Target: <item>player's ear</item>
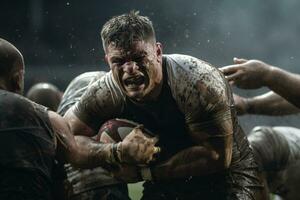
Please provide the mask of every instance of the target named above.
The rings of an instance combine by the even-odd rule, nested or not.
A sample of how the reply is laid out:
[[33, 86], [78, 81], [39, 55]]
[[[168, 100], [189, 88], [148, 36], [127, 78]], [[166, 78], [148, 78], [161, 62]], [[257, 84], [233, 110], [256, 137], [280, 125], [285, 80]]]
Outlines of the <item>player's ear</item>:
[[106, 63], [108, 63], [108, 55], [106, 53], [104, 58]]
[[18, 71], [14, 72], [10, 78], [10, 84], [13, 91], [19, 94], [22, 94], [23, 92], [24, 85], [23, 72], [21, 69], [20, 71]]
[[156, 44], [156, 55], [159, 62], [161, 61], [162, 57], [162, 44], [158, 42]]
[[105, 61], [109, 66], [111, 70], [111, 66], [109, 64], [108, 55], [106, 53], [104, 58], [105, 60]]

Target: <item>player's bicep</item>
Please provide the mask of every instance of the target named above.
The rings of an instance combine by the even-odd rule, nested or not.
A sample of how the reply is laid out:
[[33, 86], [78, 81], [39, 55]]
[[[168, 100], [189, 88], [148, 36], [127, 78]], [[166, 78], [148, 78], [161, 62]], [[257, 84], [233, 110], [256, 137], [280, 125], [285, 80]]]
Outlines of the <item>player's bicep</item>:
[[189, 133], [193, 140], [217, 152], [220, 156], [220, 162], [225, 164], [225, 167], [229, 165], [231, 158], [232, 151], [233, 125], [232, 107], [231, 106], [232, 103], [231, 94], [225, 80], [216, 69], [212, 69], [210, 73], [199, 74], [198, 78], [195, 82], [194, 93], [189, 100], [195, 102], [190, 104], [194, 107], [188, 107], [186, 117]]

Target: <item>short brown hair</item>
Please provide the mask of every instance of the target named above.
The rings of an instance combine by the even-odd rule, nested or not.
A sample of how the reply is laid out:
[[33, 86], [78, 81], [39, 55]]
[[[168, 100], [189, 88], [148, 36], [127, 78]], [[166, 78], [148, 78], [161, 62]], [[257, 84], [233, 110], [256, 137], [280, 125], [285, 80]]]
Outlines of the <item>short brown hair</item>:
[[105, 23], [102, 29], [101, 33], [101, 37], [103, 45], [104, 51], [111, 43], [116, 47], [120, 47], [126, 49], [131, 47], [134, 41], [149, 41], [151, 40], [156, 41], [155, 37], [155, 33], [152, 22], [148, 17], [139, 15], [139, 11], [131, 11], [131, 12], [117, 16], [112, 17], [110, 20]]

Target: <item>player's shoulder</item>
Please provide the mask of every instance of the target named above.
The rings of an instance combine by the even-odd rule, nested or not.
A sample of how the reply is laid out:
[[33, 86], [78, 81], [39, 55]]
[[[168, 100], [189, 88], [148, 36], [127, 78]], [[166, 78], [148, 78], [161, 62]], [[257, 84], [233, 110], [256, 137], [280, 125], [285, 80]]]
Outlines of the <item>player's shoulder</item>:
[[31, 104], [31, 101], [28, 99], [18, 94], [14, 93], [8, 91], [0, 90], [0, 99], [1, 105], [8, 105], [13, 106], [11, 105], [27, 104]]
[[101, 77], [101, 78], [94, 82], [89, 85], [85, 94], [86, 95], [90, 97], [92, 96], [97, 99], [97, 101], [105, 102], [109, 102], [114, 103], [121, 101], [124, 97], [123, 92], [122, 94], [121, 90], [114, 79], [111, 71], [110, 71], [106, 73]]
[[169, 66], [176, 70], [176, 69], [180, 69], [186, 71], [198, 71], [203, 73], [204, 72], [215, 70], [217, 69], [214, 66], [207, 62], [198, 58], [189, 55], [179, 54], [166, 54], [168, 55], [164, 55], [164, 56], [166, 59]]
[[165, 55], [168, 74], [170, 78], [176, 80], [182, 83], [187, 82], [191, 83], [193, 85], [201, 83], [203, 85], [207, 85], [214, 86], [222, 88], [225, 88], [225, 79], [221, 72], [215, 67], [209, 63], [200, 59], [196, 58], [192, 56], [179, 54], [172, 54], [170, 55]]
[[90, 72], [86, 72], [81, 74], [77, 76], [74, 80], [79, 80], [90, 79], [88, 80], [95, 78], [101, 78], [104, 74], [108, 73], [104, 71], [92, 71]]
[[93, 71], [91, 72], [86, 72], [81, 74], [76, 77], [70, 82], [69, 87], [77, 87], [82, 88], [80, 87], [84, 86], [88, 85], [91, 81], [95, 81], [98, 80], [106, 74], [106, 72], [102, 71]]
[[25, 113], [28, 113], [34, 110], [38, 109], [43, 110], [47, 110], [47, 108], [30, 100], [27, 98], [18, 94], [7, 91], [2, 91], [1, 89], [0, 96], [0, 110], [5, 111], [5, 110], [10, 112], [7, 113], [12, 113], [21, 115]]

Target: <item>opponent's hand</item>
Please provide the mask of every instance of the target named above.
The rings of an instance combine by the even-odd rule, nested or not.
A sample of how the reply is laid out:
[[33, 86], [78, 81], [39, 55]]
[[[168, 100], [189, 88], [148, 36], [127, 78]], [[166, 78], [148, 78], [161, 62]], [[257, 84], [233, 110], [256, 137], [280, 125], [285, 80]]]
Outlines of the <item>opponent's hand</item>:
[[247, 113], [249, 106], [246, 98], [240, 96], [236, 94], [233, 94], [234, 101], [236, 110], [238, 115], [243, 115]]
[[220, 69], [228, 80], [231, 85], [235, 85], [240, 88], [247, 89], [256, 89], [266, 85], [266, 80], [271, 70], [271, 66], [261, 61], [257, 60], [249, 60], [237, 58], [233, 58], [234, 64], [235, 65], [231, 65], [225, 66], [221, 68]]
[[123, 182], [129, 183], [133, 183], [137, 182], [142, 181], [142, 179], [140, 175], [139, 168], [136, 166], [132, 165], [122, 164], [123, 165], [119, 165], [118, 168], [111, 171], [114, 177], [115, 178]]
[[142, 165], [147, 164], [154, 159], [154, 155], [160, 152], [160, 148], [159, 147], [155, 147], [156, 142], [157, 144], [158, 138], [156, 137], [150, 138], [146, 136], [143, 133], [143, 128], [142, 126], [138, 126], [132, 130], [131, 133], [126, 136], [121, 143], [122, 161], [126, 163]]

